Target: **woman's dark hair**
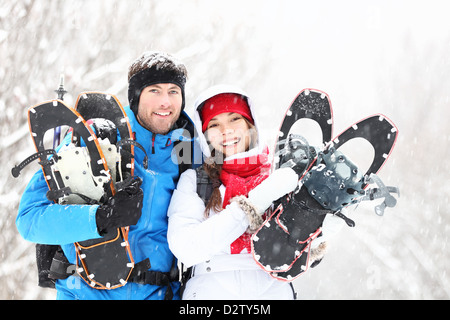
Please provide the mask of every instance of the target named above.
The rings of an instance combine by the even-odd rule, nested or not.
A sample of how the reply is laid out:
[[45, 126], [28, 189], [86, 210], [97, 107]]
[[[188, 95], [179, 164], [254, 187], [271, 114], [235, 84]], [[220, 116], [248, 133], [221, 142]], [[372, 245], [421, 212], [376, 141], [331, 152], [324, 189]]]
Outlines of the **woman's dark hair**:
[[[218, 212], [222, 211], [222, 199], [221, 194], [219, 188], [221, 184], [220, 176], [222, 169], [222, 163], [217, 163], [214, 159], [214, 154], [212, 157], [208, 158], [203, 165], [205, 171], [208, 175], [212, 182], [213, 191], [209, 200], [206, 205], [204, 213], [205, 213], [205, 217], [208, 217], [211, 210]], [[213, 150], [213, 154], [216, 152]]]

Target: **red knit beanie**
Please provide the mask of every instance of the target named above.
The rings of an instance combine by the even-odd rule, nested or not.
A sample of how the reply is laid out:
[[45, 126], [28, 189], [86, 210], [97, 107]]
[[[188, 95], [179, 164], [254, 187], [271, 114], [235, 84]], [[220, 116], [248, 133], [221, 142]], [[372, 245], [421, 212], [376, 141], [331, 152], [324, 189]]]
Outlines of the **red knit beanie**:
[[201, 110], [202, 128], [202, 132], [206, 131], [209, 121], [214, 117], [219, 114], [227, 112], [232, 112], [240, 114], [248, 120], [254, 125], [254, 122], [247, 102], [245, 98], [241, 95], [233, 93], [223, 93], [212, 97], [205, 102]]

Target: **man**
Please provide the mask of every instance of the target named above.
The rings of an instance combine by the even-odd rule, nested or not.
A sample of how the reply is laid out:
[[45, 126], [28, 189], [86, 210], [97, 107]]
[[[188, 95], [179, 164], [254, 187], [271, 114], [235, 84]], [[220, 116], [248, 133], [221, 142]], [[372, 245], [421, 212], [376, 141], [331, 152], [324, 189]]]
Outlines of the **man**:
[[[146, 153], [135, 147], [135, 167], [134, 174], [142, 179], [141, 192], [122, 195], [120, 199], [113, 199], [114, 211], [103, 205], [63, 205], [55, 204], [46, 199], [47, 185], [41, 171], [36, 173], [28, 185], [22, 197], [16, 224], [21, 235], [27, 240], [38, 243], [60, 245], [65, 257], [71, 265], [76, 261], [74, 242], [100, 238], [106, 229], [122, 227], [130, 225], [128, 240], [135, 263], [149, 258], [151, 268], [132, 277], [124, 286], [109, 290], [100, 290], [92, 288], [76, 275], [56, 280], [57, 299], [177, 299], [179, 286], [175, 259], [167, 245], [167, 209], [179, 175], [193, 164], [194, 128], [192, 122], [184, 111], [185, 99], [184, 89], [187, 73], [185, 66], [168, 54], [156, 52], [146, 52], [130, 66], [128, 77], [129, 83], [128, 97], [130, 105], [125, 108], [136, 141], [145, 148]], [[148, 169], [144, 167], [143, 162], [146, 155], [148, 156]]]

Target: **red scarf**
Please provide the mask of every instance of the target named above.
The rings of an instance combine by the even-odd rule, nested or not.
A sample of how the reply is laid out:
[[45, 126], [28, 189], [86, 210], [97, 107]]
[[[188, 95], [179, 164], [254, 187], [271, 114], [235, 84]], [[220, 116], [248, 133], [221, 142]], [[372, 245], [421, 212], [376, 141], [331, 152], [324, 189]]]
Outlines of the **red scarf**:
[[[266, 148], [263, 153], [253, 156], [224, 161], [221, 172], [220, 179], [226, 188], [223, 204], [223, 208], [225, 208], [233, 197], [240, 195], [247, 196], [249, 192], [253, 189], [268, 177], [270, 168], [270, 164], [268, 161], [268, 148]], [[240, 254], [245, 248], [249, 254], [251, 251], [251, 245], [250, 243], [251, 235], [245, 232], [242, 236], [234, 241], [231, 245], [231, 254]]]

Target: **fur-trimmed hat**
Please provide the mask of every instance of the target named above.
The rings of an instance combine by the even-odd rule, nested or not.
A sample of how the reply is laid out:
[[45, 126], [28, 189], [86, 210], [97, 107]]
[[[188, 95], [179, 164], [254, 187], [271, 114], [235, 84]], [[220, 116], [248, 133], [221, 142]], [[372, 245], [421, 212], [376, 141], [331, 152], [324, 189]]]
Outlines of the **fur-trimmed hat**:
[[133, 62], [129, 69], [128, 78], [128, 98], [131, 110], [137, 115], [140, 95], [143, 89], [148, 86], [159, 83], [172, 83], [180, 87], [182, 95], [182, 110], [184, 109], [185, 103], [185, 96], [184, 89], [187, 77], [187, 71], [185, 66], [174, 57], [166, 53], [153, 51], [151, 52], [145, 52], [137, 59]]

